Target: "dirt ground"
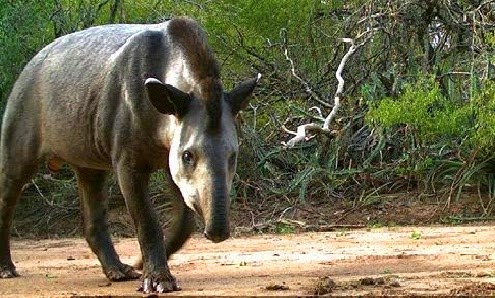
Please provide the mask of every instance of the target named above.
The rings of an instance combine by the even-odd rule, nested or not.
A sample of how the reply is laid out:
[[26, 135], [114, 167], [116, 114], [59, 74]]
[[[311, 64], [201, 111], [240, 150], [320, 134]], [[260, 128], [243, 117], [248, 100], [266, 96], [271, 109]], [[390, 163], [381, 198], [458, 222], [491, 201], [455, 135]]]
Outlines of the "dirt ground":
[[[416, 227], [379, 228], [296, 234], [268, 234], [249, 237], [233, 238], [219, 244], [210, 243], [198, 235], [192, 238], [187, 244], [170, 262], [171, 270], [182, 286], [182, 291], [172, 293], [176, 295], [232, 295], [295, 296], [321, 294], [340, 295], [495, 295], [495, 226], [437, 227]], [[99, 264], [83, 239], [61, 239], [57, 240], [13, 240], [13, 258], [22, 277], [0, 280], [0, 297], [16, 297], [143, 296], [136, 289], [138, 281], [111, 283], [102, 274]], [[115, 239], [117, 249], [123, 261], [131, 263], [138, 250], [137, 240], [131, 239]]]

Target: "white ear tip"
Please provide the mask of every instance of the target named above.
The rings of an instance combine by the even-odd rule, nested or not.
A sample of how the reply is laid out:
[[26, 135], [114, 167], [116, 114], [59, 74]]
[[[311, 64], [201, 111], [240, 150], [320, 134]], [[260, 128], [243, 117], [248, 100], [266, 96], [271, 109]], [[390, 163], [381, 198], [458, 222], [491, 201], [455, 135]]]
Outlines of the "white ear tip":
[[155, 83], [164, 84], [161, 81], [155, 78], [148, 78], [147, 80], [146, 78], [145, 85], [151, 83]]
[[257, 83], [261, 78], [262, 77], [261, 73], [258, 73], [257, 76], [257, 81], [256, 79]]

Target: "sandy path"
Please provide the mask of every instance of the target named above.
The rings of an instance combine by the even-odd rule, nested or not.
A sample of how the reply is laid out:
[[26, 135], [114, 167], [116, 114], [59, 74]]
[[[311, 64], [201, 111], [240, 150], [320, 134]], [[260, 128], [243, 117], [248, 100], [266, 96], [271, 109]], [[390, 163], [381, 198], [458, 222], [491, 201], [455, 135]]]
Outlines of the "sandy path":
[[[332, 287], [332, 294], [345, 295], [385, 295], [396, 294], [407, 295], [428, 294], [495, 294], [495, 278], [491, 271], [495, 266], [495, 227], [481, 226], [477, 227], [405, 227], [339, 232], [280, 235], [267, 235], [245, 238], [235, 238], [219, 244], [213, 244], [198, 236], [193, 238], [170, 262], [171, 270], [184, 289], [174, 295], [305, 295], [314, 293], [316, 284], [321, 283], [318, 289], [327, 290]], [[0, 280], [0, 297], [57, 297], [110, 295], [115, 296], [143, 296], [135, 291], [138, 281], [110, 283], [104, 277], [96, 259], [83, 239], [64, 239], [60, 240], [13, 240], [13, 259], [22, 278]], [[131, 263], [138, 250], [136, 239], [118, 239], [115, 244], [123, 262]], [[329, 284], [323, 277], [331, 277], [335, 285]], [[371, 282], [362, 281], [363, 277], [372, 277]]]

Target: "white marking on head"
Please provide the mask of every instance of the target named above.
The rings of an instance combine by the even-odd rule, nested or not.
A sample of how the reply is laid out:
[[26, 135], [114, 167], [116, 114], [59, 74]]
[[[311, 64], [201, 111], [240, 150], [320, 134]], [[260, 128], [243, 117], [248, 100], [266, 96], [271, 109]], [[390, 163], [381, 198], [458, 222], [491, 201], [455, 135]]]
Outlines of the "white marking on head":
[[173, 131], [175, 132], [173, 137], [174, 141], [172, 141], [169, 154], [169, 169], [172, 176], [173, 181], [177, 184], [183, 196], [185, 202], [187, 206], [193, 210], [198, 211], [195, 208], [194, 203], [198, 200], [199, 194], [197, 186], [195, 183], [191, 183], [188, 179], [185, 179], [181, 170], [181, 159], [182, 151], [186, 148], [190, 148], [194, 146], [195, 142], [197, 142], [197, 131], [193, 131], [185, 144], [180, 144], [180, 140], [181, 134], [180, 132], [181, 128], [178, 128]]

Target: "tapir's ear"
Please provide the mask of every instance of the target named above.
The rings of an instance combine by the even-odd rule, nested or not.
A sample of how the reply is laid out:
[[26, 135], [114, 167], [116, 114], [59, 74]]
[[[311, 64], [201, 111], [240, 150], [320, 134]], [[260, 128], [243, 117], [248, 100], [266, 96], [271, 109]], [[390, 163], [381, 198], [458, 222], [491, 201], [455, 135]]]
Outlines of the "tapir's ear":
[[171, 85], [162, 83], [160, 80], [153, 78], [148, 78], [145, 82], [147, 93], [150, 101], [155, 108], [161, 113], [174, 115], [180, 118], [186, 114], [191, 100], [190, 96], [186, 93], [176, 88]]
[[251, 96], [253, 91], [261, 77], [261, 74], [258, 74], [257, 77], [245, 81], [236, 86], [234, 89], [229, 92], [228, 97], [229, 104], [231, 105], [232, 111], [234, 115], [237, 115], [240, 110], [244, 109], [247, 105]]

